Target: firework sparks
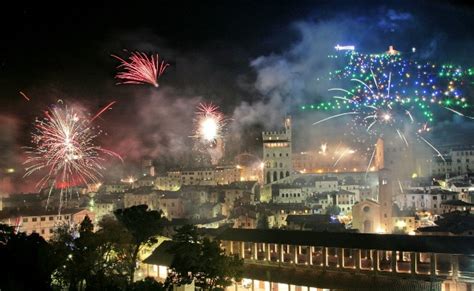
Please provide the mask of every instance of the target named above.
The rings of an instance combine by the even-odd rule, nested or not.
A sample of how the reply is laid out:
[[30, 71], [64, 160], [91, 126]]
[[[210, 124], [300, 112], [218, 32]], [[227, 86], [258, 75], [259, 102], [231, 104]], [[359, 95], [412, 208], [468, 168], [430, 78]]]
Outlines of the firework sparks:
[[121, 58], [115, 55], [110, 55], [121, 62], [117, 69], [123, 69], [123, 71], [117, 73], [115, 78], [121, 80], [120, 84], [150, 84], [156, 87], [159, 87], [158, 79], [161, 77], [169, 65], [164, 60], [160, 63], [158, 54], [149, 56], [144, 53], [138, 52], [132, 52], [128, 61]]
[[214, 142], [217, 138], [221, 137], [222, 132], [225, 122], [223, 114], [219, 111], [219, 107], [211, 103], [209, 104], [205, 104], [201, 103], [198, 107], [198, 110], [196, 114], [196, 125], [195, 136], [199, 139], [204, 142]]
[[96, 183], [101, 175], [103, 156], [104, 155], [114, 156], [120, 158], [118, 154], [102, 148], [94, 143], [98, 134], [90, 125], [90, 121], [82, 117], [80, 112], [66, 106], [56, 106], [45, 112], [45, 117], [41, 119], [37, 119], [32, 137], [32, 142], [35, 146], [27, 149], [28, 158], [25, 162], [26, 168], [25, 178], [36, 172], [45, 171], [44, 175], [37, 184], [37, 187], [44, 187], [48, 182], [53, 181], [52, 187], [55, 186], [61, 189], [60, 201], [62, 201], [63, 190], [75, 185], [91, 183]]
[[319, 153], [323, 155], [326, 155], [327, 151], [327, 143], [322, 143], [324, 144], [321, 144]]

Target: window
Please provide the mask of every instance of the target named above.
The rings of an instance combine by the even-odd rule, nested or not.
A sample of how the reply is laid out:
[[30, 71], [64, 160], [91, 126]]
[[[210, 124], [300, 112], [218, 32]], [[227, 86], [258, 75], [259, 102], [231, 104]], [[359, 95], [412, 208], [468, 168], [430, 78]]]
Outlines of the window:
[[45, 234], [45, 230], [43, 229], [41, 229], [41, 234]]
[[49, 229], [49, 233], [52, 234], [53, 233], [53, 229], [51, 229], [53, 228]]
[[54, 219], [53, 215], [52, 217], [51, 215], [49, 218], [49, 221], [53, 221]]
[[41, 217], [40, 219], [41, 221], [45, 221], [46, 219], [46, 217]]
[[32, 219], [32, 222], [36, 222], [37, 220], [36, 216], [35, 218], [34, 216]]
[[28, 222], [28, 218], [23, 218], [22, 222], [23, 220], [23, 223], [27, 223]]

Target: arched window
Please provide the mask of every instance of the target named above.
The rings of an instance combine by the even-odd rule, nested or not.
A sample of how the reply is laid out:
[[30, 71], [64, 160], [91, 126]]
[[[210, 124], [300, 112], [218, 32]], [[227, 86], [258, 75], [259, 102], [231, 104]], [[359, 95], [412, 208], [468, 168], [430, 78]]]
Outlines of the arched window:
[[271, 183], [271, 173], [269, 172], [267, 172], [266, 179], [267, 183]]
[[290, 175], [288, 170], [287, 172], [286, 170], [286, 177], [288, 177]]
[[279, 164], [280, 168], [283, 168], [283, 164], [281, 163]]
[[283, 179], [284, 177], [284, 175], [282, 171], [280, 173], [280, 179]]
[[273, 181], [277, 181], [278, 180], [277, 173], [275, 170], [273, 173]]
[[282, 153], [280, 153], [279, 156], [282, 157]]

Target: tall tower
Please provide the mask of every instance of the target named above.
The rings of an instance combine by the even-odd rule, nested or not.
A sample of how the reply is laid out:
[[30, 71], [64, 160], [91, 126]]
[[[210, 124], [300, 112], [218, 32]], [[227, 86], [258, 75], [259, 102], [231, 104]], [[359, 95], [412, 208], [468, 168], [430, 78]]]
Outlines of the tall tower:
[[378, 171], [379, 175], [379, 193], [380, 215], [380, 224], [382, 232], [392, 232], [393, 198], [392, 199], [393, 192], [393, 186], [391, 176], [391, 172], [386, 169], [382, 169]]
[[289, 176], [292, 172], [292, 156], [291, 133], [291, 117], [286, 115], [284, 122], [284, 129], [279, 131], [274, 131], [262, 132], [263, 147], [264, 177], [264, 183], [267, 184], [274, 182]]
[[377, 170], [384, 169], [389, 169], [393, 179], [403, 181], [411, 178], [412, 174], [416, 172], [415, 161], [415, 156], [413, 150], [413, 145], [409, 146], [403, 139], [396, 135], [385, 135], [378, 139], [376, 145], [376, 151], [373, 163]]

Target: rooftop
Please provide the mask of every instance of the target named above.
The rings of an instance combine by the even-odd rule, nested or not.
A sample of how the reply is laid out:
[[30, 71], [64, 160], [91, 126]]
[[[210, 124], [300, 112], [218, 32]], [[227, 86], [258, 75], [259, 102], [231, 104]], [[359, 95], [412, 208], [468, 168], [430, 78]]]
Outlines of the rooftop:
[[367, 249], [390, 250], [443, 253], [460, 254], [474, 254], [474, 237], [456, 236], [414, 236], [390, 234], [377, 234], [355, 233], [332, 232], [294, 231], [271, 229], [273, 230], [241, 229], [227, 229], [216, 239], [223, 240], [241, 241], [252, 242], [285, 244], [309, 246], [316, 246], [337, 247]]
[[49, 209], [47, 210], [41, 207], [42, 208], [32, 208], [16, 209], [12, 209], [0, 211], [0, 219], [3, 219], [16, 217], [20, 217], [43, 216], [48, 216], [55, 215], [53, 216], [68, 214], [72, 214], [77, 213], [86, 209], [82, 208], [72, 208], [57, 210], [59, 209]]

